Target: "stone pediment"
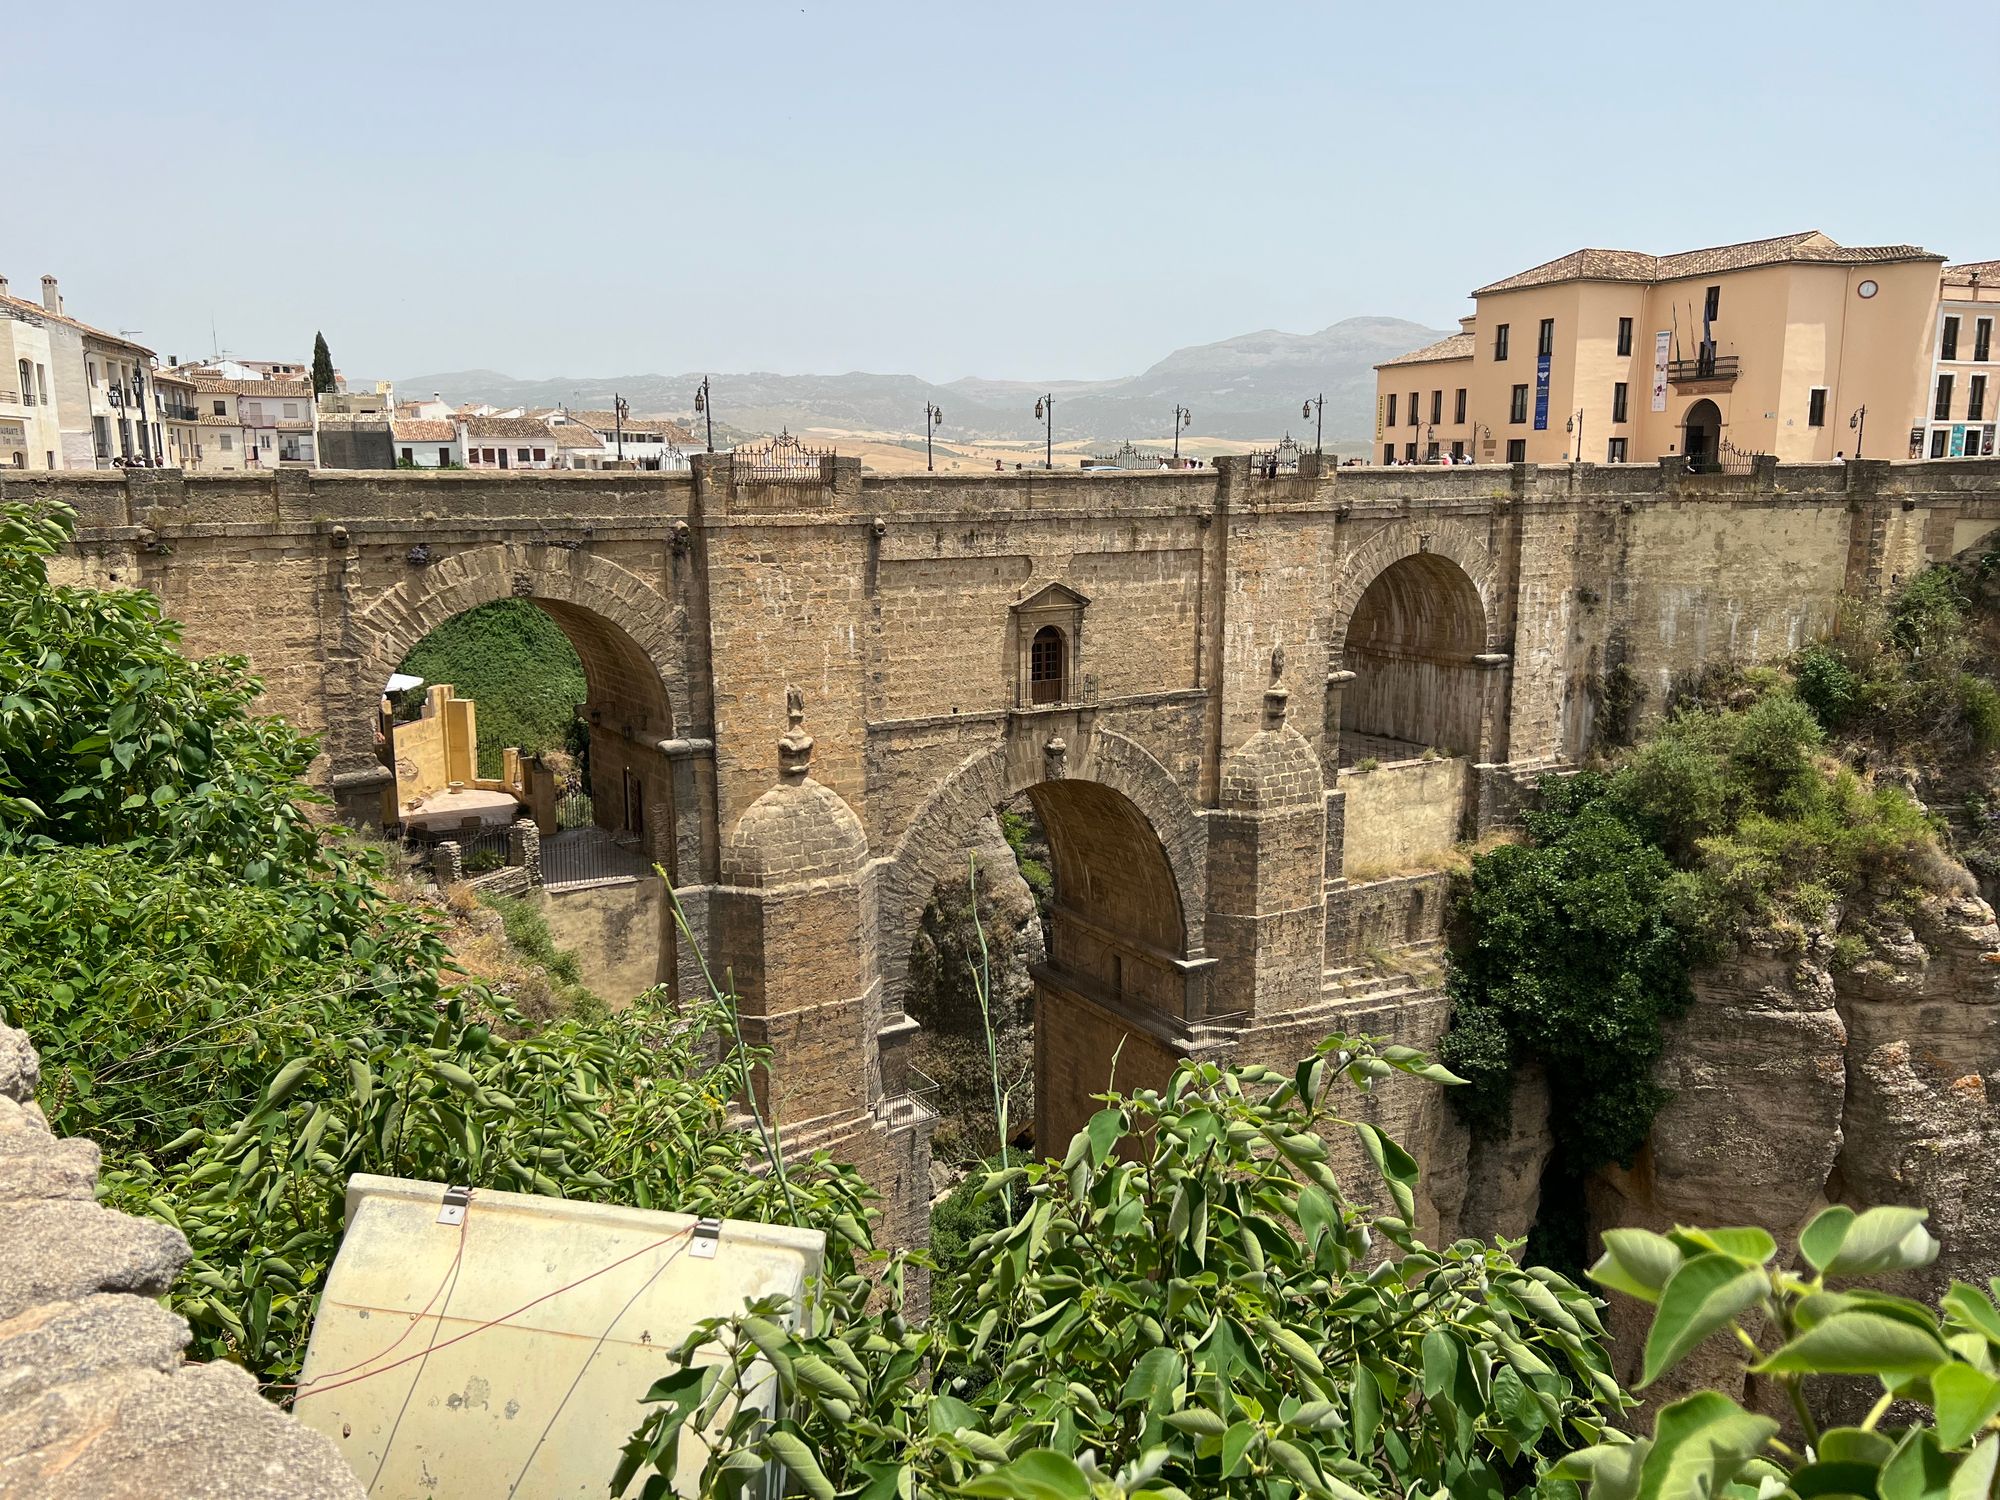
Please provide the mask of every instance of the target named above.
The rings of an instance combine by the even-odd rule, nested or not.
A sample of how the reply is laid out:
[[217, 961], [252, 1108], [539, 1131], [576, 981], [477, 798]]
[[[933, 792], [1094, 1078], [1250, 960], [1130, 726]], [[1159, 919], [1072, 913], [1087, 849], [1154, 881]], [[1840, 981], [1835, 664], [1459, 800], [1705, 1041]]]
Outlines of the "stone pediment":
[[1015, 603], [1010, 608], [1017, 613], [1073, 609], [1080, 609], [1090, 603], [1089, 598], [1060, 582], [1050, 582], [1026, 598]]

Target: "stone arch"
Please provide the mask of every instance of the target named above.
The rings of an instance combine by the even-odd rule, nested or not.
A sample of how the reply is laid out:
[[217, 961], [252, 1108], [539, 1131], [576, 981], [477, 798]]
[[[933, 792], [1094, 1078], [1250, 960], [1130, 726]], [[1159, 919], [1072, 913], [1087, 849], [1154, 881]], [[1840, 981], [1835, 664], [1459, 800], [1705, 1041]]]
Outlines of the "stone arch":
[[1186, 1045], [1187, 1025], [1199, 1016], [1206, 886], [1205, 828], [1197, 811], [1163, 765], [1136, 742], [1111, 730], [1087, 732], [1076, 750], [1049, 751], [1041, 723], [1018, 721], [1010, 739], [971, 756], [937, 786], [877, 871], [876, 950], [888, 1047], [909, 1044], [918, 1033], [906, 1016], [910, 956], [925, 907], [942, 878], [963, 874], [964, 852], [995, 807], [1024, 792], [1033, 800], [1049, 841], [1057, 901], [1049, 916], [1049, 962], [1035, 969], [1035, 1139], [1059, 1145], [1095, 1109], [1090, 1097], [1108, 1084], [1111, 1057], [1120, 1056], [1119, 1086], [1161, 1086]]
[[[1328, 704], [1328, 736], [1338, 736], [1338, 763], [1346, 767], [1366, 759], [1401, 760], [1429, 751], [1484, 755], [1494, 638], [1490, 557], [1485, 549], [1441, 529], [1416, 536], [1417, 547], [1409, 551], [1394, 532], [1379, 535], [1358, 551], [1344, 582], [1329, 667], [1341, 691]], [[1484, 580], [1467, 563], [1487, 571]]]
[[675, 660], [670, 628], [673, 612], [668, 601], [635, 574], [611, 561], [585, 552], [495, 544], [449, 555], [375, 599], [355, 619], [354, 630], [362, 677], [357, 692], [374, 692], [417, 643], [438, 626], [472, 608], [506, 598], [524, 597], [548, 612], [575, 647], [594, 686], [643, 711], [646, 732], [668, 739], [676, 732], [669, 686]]
[[1340, 670], [1348, 627], [1361, 598], [1381, 574], [1410, 557], [1431, 556], [1454, 563], [1474, 588], [1480, 604], [1484, 637], [1481, 649], [1494, 652], [1501, 647], [1497, 566], [1485, 538], [1461, 523], [1444, 522], [1426, 529], [1405, 521], [1376, 531], [1346, 556], [1333, 598], [1329, 630], [1330, 670]]

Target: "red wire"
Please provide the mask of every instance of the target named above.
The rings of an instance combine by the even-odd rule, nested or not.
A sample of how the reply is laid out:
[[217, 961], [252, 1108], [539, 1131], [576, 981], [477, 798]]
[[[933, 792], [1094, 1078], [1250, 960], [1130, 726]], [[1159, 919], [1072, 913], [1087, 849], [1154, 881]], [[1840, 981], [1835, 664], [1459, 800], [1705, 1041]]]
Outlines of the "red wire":
[[[460, 1233], [455, 1255], [439, 1283], [424, 1306], [392, 1343], [383, 1349], [347, 1367], [330, 1371], [315, 1377], [315, 1382], [350, 1373], [388, 1355], [403, 1342], [430, 1311], [444, 1291], [462, 1260], [465, 1248], [466, 1228], [470, 1213], [470, 1194], [468, 1194], [466, 1213], [460, 1220]], [[300, 1390], [299, 1383], [273, 1383], [268, 1389]]]
[[372, 1378], [500, 1325], [541, 1303], [556, 1297], [641, 1256], [648, 1254], [692, 1233], [692, 1225], [640, 1248], [583, 1276], [543, 1294], [500, 1316], [477, 1325], [449, 1339], [430, 1345], [426, 1349], [351, 1378], [324, 1385], [316, 1384], [310, 1389], [296, 1389], [294, 1402]]

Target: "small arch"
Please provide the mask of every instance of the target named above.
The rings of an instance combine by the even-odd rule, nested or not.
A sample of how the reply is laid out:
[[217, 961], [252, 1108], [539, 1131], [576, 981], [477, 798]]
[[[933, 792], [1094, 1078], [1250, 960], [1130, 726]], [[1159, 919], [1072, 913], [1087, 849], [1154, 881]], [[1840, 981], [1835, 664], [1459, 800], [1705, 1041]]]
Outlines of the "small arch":
[[1068, 656], [1067, 642], [1061, 629], [1054, 625], [1044, 625], [1036, 631], [1031, 643], [1029, 672], [1030, 700], [1033, 704], [1058, 704], [1067, 698]]
[[1688, 407], [1683, 419], [1683, 450], [1688, 466], [1695, 471], [1711, 471], [1719, 461], [1722, 417], [1719, 409], [1714, 401], [1704, 398], [1694, 402]]
[[1485, 682], [1476, 659], [1486, 644], [1486, 614], [1474, 582], [1456, 563], [1427, 551], [1404, 558], [1382, 570], [1361, 594], [1344, 633], [1343, 669], [1354, 674], [1341, 696], [1341, 760], [1348, 765], [1361, 758], [1405, 759], [1431, 749], [1451, 755], [1477, 752]]

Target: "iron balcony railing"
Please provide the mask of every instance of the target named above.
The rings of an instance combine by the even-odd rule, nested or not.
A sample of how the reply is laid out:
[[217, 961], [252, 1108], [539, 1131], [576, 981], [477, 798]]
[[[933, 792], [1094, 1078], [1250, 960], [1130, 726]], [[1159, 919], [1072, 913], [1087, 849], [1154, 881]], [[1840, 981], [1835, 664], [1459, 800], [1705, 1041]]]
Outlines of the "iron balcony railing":
[[1669, 364], [1669, 380], [1674, 383], [1705, 381], [1733, 381], [1739, 374], [1739, 355], [1717, 356], [1672, 360]]
[[162, 403], [160, 410], [164, 420], [191, 422], [198, 422], [198, 412], [193, 406], [175, 403]]

